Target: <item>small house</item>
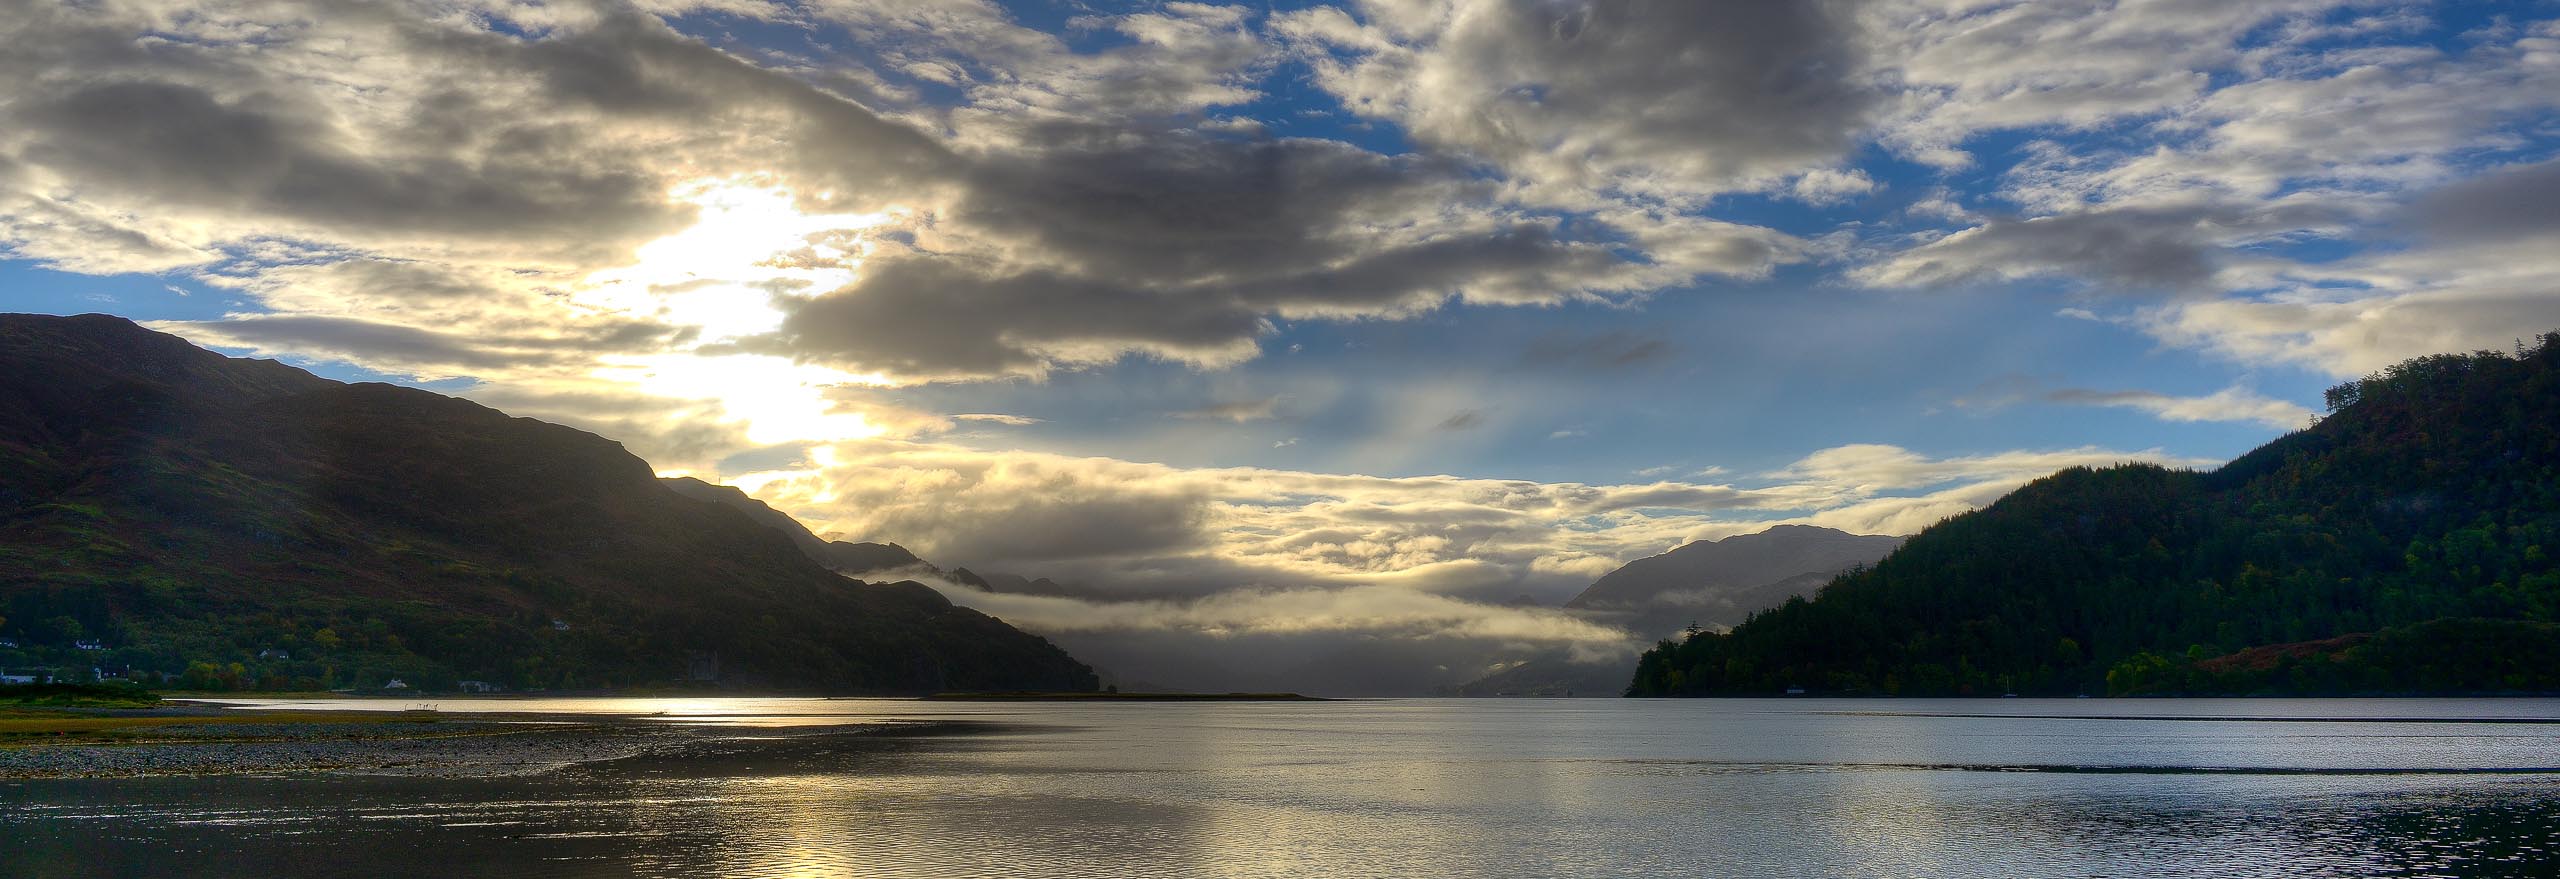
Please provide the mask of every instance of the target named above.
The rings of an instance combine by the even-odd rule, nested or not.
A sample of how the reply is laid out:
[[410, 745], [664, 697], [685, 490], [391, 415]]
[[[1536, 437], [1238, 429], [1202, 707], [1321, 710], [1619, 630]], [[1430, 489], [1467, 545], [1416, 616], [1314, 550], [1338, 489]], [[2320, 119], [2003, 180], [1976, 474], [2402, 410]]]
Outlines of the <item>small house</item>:
[[96, 640], [85, 639], [83, 640], [75, 640], [74, 645], [75, 649], [86, 651], [102, 651], [108, 648], [100, 641]]
[[384, 684], [382, 689], [387, 690], [401, 690], [408, 689], [410, 686], [400, 679], [394, 678], [389, 680]]
[[504, 691], [502, 687], [490, 682], [474, 680], [462, 680], [457, 682], [457, 686], [460, 692], [467, 693], [495, 693]]
[[261, 660], [291, 660], [289, 651], [273, 648], [262, 649], [256, 657]]

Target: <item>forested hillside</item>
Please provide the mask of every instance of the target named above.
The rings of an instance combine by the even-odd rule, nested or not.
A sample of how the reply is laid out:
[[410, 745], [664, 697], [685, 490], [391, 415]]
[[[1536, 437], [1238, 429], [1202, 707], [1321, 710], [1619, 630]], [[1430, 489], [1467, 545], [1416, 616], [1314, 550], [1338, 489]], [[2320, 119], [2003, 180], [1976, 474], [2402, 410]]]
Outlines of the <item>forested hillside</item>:
[[[1707, 633], [1660, 645], [1643, 657], [1629, 695], [1745, 695], [1787, 692], [1922, 695], [2213, 693], [2426, 693], [2560, 691], [2555, 665], [2497, 661], [2476, 647], [2495, 642], [2500, 656], [2553, 654], [2560, 585], [2560, 333], [2514, 352], [2421, 357], [2329, 391], [2330, 416], [2206, 474], [2141, 465], [2060, 471], [1985, 508], [1932, 526], [1872, 568], [1839, 577], [1811, 600], [1793, 600], [1722, 634]], [[2415, 662], [2425, 655], [2466, 660]]]

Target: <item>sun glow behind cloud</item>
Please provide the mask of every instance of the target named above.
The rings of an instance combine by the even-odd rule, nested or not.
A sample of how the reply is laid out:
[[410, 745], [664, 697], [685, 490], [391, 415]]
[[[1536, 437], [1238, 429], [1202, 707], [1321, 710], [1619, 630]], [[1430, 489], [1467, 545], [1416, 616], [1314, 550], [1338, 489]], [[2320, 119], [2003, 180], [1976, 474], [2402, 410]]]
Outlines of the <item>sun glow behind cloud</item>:
[[[602, 308], [645, 314], [700, 329], [705, 339], [719, 341], [778, 328], [783, 315], [770, 301], [777, 290], [830, 290], [852, 284], [871, 245], [868, 233], [899, 221], [900, 213], [806, 214], [796, 209], [791, 192], [749, 179], [726, 178], [691, 182], [672, 189], [670, 198], [696, 207], [699, 217], [688, 229], [637, 247], [633, 264], [590, 274], [582, 302]], [[827, 253], [821, 258], [815, 250], [823, 240]]]
[[717, 400], [729, 416], [744, 423], [747, 439], [759, 444], [872, 438], [882, 435], [884, 427], [828, 398], [828, 389], [845, 385], [886, 385], [883, 376], [852, 373], [775, 356], [704, 350], [698, 346], [776, 330], [784, 315], [772, 302], [779, 292], [838, 289], [855, 281], [874, 232], [899, 223], [901, 212], [811, 214], [798, 211], [792, 192], [749, 177], [691, 181], [670, 190], [670, 198], [696, 206], [699, 218], [685, 230], [638, 247], [632, 264], [592, 273], [577, 300], [583, 305], [693, 328], [698, 332], [696, 347], [670, 353], [602, 357], [592, 376], [658, 396]]

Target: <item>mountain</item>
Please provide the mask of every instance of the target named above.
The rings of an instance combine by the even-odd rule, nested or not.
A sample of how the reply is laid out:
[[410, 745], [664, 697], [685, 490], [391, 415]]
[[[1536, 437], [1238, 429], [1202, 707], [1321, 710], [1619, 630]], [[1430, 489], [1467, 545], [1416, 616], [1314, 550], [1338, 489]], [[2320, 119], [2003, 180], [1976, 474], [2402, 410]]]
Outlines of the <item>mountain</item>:
[[1069, 598], [1090, 601], [1126, 600], [1082, 586], [1062, 584], [1046, 578], [1030, 578], [1015, 574], [992, 572], [980, 575], [965, 567], [951, 571], [951, 578], [957, 582], [992, 593]]
[[1668, 606], [1696, 608], [1698, 613], [1719, 622], [1738, 622], [1742, 616], [1785, 600], [1794, 593], [1772, 592], [1772, 586], [1809, 575], [1827, 576], [1883, 558], [1902, 542], [1898, 537], [1858, 535], [1816, 526], [1780, 525], [1755, 533], [1690, 543], [1656, 556], [1635, 560], [1606, 575], [1565, 603], [1566, 608], [1598, 610], [1630, 610]]
[[689, 498], [723, 504], [746, 514], [758, 522], [783, 533], [810, 559], [840, 574], [856, 577], [877, 572], [913, 571], [931, 575], [941, 575], [940, 571], [897, 544], [863, 543], [825, 540], [816, 536], [797, 520], [732, 486], [710, 483], [691, 477], [676, 477], [661, 480], [670, 490]]
[[837, 692], [1093, 688], [1093, 673], [1059, 649], [913, 583], [861, 584], [814, 564], [785, 535], [730, 506], [688, 498], [658, 482], [648, 464], [604, 438], [411, 388], [332, 382], [274, 362], [229, 359], [114, 317], [0, 315], [0, 633], [20, 645], [0, 661], [133, 667], [245, 687], [381, 686], [393, 677], [419, 688], [450, 688], [465, 679], [513, 688], [643, 686], [682, 682]]
[[[1760, 532], [1686, 544], [1659, 555], [1633, 561], [1604, 576], [1565, 603], [1564, 608], [1652, 639], [1674, 635], [1689, 627], [1722, 629], [1742, 621], [1751, 614], [1813, 592], [1843, 571], [1879, 560], [1900, 543], [1898, 537], [1857, 535], [1815, 526], [1779, 525]], [[1475, 680], [1446, 690], [1458, 696], [1617, 696], [1635, 665], [1631, 660], [1590, 661], [1558, 652], [1513, 660]], [[1538, 606], [1524, 595], [1507, 602], [1506, 606]]]
[[1631, 662], [1575, 662], [1561, 654], [1510, 662], [1479, 678], [1449, 689], [1446, 694], [1465, 697], [1591, 697], [1619, 695], [1632, 668]]
[[2560, 631], [2560, 337], [2560, 333], [2515, 352], [2421, 357], [2329, 391], [2330, 416], [2206, 474], [2141, 465], [2066, 470], [2024, 487], [1990, 506], [1931, 526], [1879, 563], [1732, 629], [1665, 643], [1643, 656], [1628, 692], [1634, 695], [1772, 694], [1786, 690], [1873, 694], [2272, 693], [2276, 694], [2560, 692], [2560, 666], [2496, 658], [2554, 656]]

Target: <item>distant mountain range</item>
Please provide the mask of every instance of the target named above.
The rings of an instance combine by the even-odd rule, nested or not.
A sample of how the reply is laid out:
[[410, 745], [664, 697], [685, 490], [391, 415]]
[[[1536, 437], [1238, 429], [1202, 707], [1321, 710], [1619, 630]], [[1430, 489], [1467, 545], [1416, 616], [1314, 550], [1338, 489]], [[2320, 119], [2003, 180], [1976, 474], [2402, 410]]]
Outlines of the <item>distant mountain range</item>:
[[1901, 543], [1900, 537], [1859, 535], [1816, 526], [1779, 525], [1760, 532], [1686, 544], [1662, 554], [1634, 561], [1602, 577], [1563, 605], [1570, 609], [1636, 612], [1638, 633], [1650, 637], [1670, 634], [1692, 623], [1711, 629], [1736, 625], [1753, 612], [1774, 607], [1792, 597], [1809, 594], [1841, 572], [1882, 559]]
[[2142, 465], [2066, 470], [2026, 486], [1984, 509], [1937, 523], [1870, 568], [1838, 579], [1813, 600], [1787, 603], [1724, 634], [1705, 633], [1645, 654], [1629, 690], [1638, 695], [1763, 695], [1789, 691], [1907, 695], [2560, 693], [2560, 333], [2512, 356], [2490, 352], [2417, 358], [2329, 391], [2331, 414], [2311, 428], [2280, 438], [2209, 473]]
[[862, 583], [827, 568], [871, 569], [912, 556], [893, 546], [815, 542], [735, 504], [706, 503], [658, 481], [647, 464], [606, 439], [416, 389], [329, 381], [274, 362], [226, 358], [115, 317], [0, 315], [0, 639], [0, 661], [176, 672], [234, 687], [458, 687], [464, 680], [514, 689], [694, 685], [857, 693], [1094, 688], [1093, 672], [1054, 646], [912, 583]]
[[[1740, 623], [1752, 613], [1773, 608], [1794, 597], [1810, 595], [1843, 572], [1881, 559], [1902, 542], [1899, 537], [1859, 535], [1817, 526], [1779, 525], [1760, 532], [1686, 544], [1661, 554], [1633, 561], [1606, 575], [1566, 602], [1564, 607], [1653, 639], [1672, 636], [1691, 626], [1718, 630]], [[1465, 696], [1613, 696], [1621, 693], [1634, 662], [1578, 662], [1556, 654], [1518, 660], [1451, 691]]]

